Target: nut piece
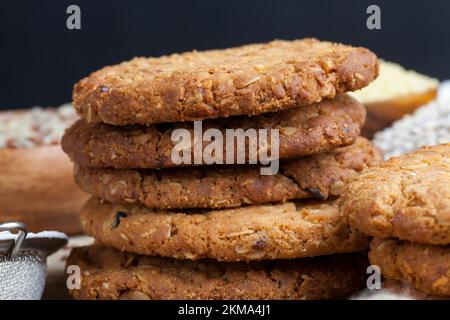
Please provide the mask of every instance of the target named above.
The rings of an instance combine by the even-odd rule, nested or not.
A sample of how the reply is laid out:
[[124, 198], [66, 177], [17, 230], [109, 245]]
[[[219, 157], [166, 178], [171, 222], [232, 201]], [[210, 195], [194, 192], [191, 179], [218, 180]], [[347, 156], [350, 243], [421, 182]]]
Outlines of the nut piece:
[[243, 85], [244, 88], [249, 86], [250, 85], [258, 81], [261, 78], [258, 76], [256, 76], [252, 78], [245, 82]]
[[254, 69], [258, 72], [262, 73], [268, 70], [266, 68], [263, 64], [255, 64], [254, 67]]
[[280, 129], [280, 133], [287, 136], [290, 136], [296, 133], [297, 132], [297, 128], [293, 127], [283, 127], [281, 128]]
[[121, 295], [120, 298], [122, 300], [151, 300], [149, 296], [146, 294], [140, 291], [129, 291], [131, 292], [127, 292]]

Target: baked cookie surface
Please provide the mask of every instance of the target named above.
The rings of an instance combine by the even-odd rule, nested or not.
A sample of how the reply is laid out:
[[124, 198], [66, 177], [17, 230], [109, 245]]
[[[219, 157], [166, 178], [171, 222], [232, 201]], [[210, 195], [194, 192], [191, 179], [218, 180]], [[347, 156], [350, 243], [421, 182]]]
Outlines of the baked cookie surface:
[[404, 298], [418, 300], [446, 300], [450, 299], [450, 296], [442, 296], [430, 294], [416, 289], [407, 282], [389, 279], [386, 279], [383, 283], [383, 288], [389, 291], [390, 293], [398, 295]]
[[[279, 158], [289, 158], [316, 154], [328, 151], [340, 146], [352, 144], [359, 134], [365, 120], [365, 108], [359, 102], [347, 95], [339, 95], [333, 100], [326, 100], [319, 103], [303, 107], [251, 117], [244, 116], [204, 121], [201, 126], [203, 132], [209, 129], [218, 129], [224, 137], [223, 159], [225, 163], [227, 147], [226, 134], [226, 129], [255, 129], [257, 133], [261, 129], [279, 129]], [[172, 152], [179, 141], [173, 142], [171, 136], [176, 129], [186, 129], [194, 138], [194, 123], [190, 122], [147, 126], [134, 126], [118, 127], [102, 124], [90, 124], [85, 121], [80, 120], [67, 130], [62, 141], [62, 146], [64, 150], [74, 162], [86, 167], [112, 167], [117, 169], [132, 168], [159, 168], [179, 166], [189, 164], [175, 164], [172, 158]], [[242, 154], [247, 164], [249, 159], [248, 138], [244, 144], [239, 144], [236, 139], [230, 141], [235, 157]], [[191, 159], [190, 164], [194, 164], [194, 147], [192, 142], [190, 150]], [[203, 141], [202, 151], [209, 147], [210, 142]], [[264, 149], [270, 155], [271, 147], [270, 142]], [[260, 152], [259, 142], [263, 137], [259, 136], [256, 152]], [[203, 157], [200, 164], [208, 164]], [[268, 131], [268, 142], [272, 134]]]
[[419, 243], [430, 244], [450, 244], [450, 143], [423, 148], [419, 150], [381, 163], [366, 170], [348, 185], [340, 200], [341, 213], [349, 218], [351, 224], [365, 233], [377, 237], [392, 237]]
[[275, 175], [261, 175], [259, 167], [246, 165], [229, 167], [217, 166], [166, 169], [160, 170], [124, 170], [87, 168], [76, 166], [75, 173], [75, 179], [82, 190], [112, 203], [125, 204], [137, 204], [152, 208], [166, 209], [183, 208], [230, 208], [248, 204], [260, 204], [272, 202], [282, 202], [293, 199], [312, 198], [324, 200], [331, 196], [338, 196], [342, 191], [346, 183], [352, 180], [366, 167], [382, 161], [381, 153], [367, 139], [359, 137], [353, 145], [334, 149], [329, 152], [307, 157], [294, 159], [281, 162], [279, 173]]
[[191, 209], [167, 211], [156, 210], [134, 205], [115, 205], [92, 198], [87, 202], [80, 215], [80, 220], [85, 233], [95, 238], [98, 242], [124, 251], [147, 255], [153, 255], [194, 260], [208, 258], [224, 261], [243, 261], [299, 258], [359, 251], [368, 247], [368, 237], [351, 227], [339, 215], [337, 205], [334, 201], [317, 202], [302, 204], [287, 202], [283, 204], [256, 205], [222, 210]]
[[378, 63], [376, 55], [367, 49], [309, 39], [291, 41], [274, 41], [269, 43], [248, 45], [224, 50], [196, 51], [155, 58], [138, 58], [99, 70], [78, 82], [74, 88], [73, 97], [74, 105], [80, 115], [89, 122], [102, 122], [115, 125], [142, 124], [198, 120], [239, 115], [252, 115], [310, 104], [332, 98], [338, 93], [357, 90], [369, 84], [378, 74]]
[[446, 246], [426, 245], [393, 239], [387, 239], [375, 238], [371, 243], [371, 249], [369, 253], [369, 258], [371, 263], [380, 267], [382, 275], [389, 279], [403, 281], [409, 283], [417, 289], [431, 295], [444, 296], [450, 296], [450, 247]]
[[81, 270], [81, 288], [70, 293], [77, 299], [135, 299], [139, 300], [158, 299], [199, 299], [203, 300], [216, 299], [331, 299], [345, 298], [364, 286], [365, 270], [368, 264], [366, 256], [360, 253], [297, 260], [250, 263], [221, 263], [209, 260], [191, 261], [145, 256], [119, 252], [118, 250], [94, 245], [95, 246], [73, 249], [67, 265], [78, 265]]

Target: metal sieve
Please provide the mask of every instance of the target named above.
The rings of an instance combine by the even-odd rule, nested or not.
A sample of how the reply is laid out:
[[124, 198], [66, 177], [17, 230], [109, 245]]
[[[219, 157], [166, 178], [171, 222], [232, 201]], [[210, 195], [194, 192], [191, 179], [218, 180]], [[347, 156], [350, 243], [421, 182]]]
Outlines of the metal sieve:
[[67, 243], [67, 236], [63, 233], [51, 231], [46, 231], [36, 234], [32, 233], [28, 233], [25, 225], [19, 222], [9, 222], [0, 224], [0, 300], [35, 300], [40, 299], [45, 286], [46, 274], [46, 260], [47, 256], [62, 247]]

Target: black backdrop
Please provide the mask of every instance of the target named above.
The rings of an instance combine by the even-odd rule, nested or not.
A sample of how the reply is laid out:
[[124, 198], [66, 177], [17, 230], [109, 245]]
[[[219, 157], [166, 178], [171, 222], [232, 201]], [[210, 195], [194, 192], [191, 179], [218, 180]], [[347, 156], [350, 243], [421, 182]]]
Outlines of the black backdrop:
[[[369, 47], [380, 56], [441, 79], [450, 78], [450, 0], [413, 0], [393, 1], [339, 0], [279, 1], [254, 0], [138, 1], [88, 0], [84, 1], [48, 0], [17, 0], [0, 2], [0, 61], [1, 65], [0, 90], [0, 109], [28, 107], [35, 105], [56, 105], [69, 101], [73, 84], [82, 77], [102, 66], [115, 63], [139, 55], [157, 55], [193, 49], [217, 48], [280, 38], [290, 39], [311, 36]], [[366, 9], [371, 3], [381, 6], [382, 29], [371, 31], [366, 28]], [[66, 8], [71, 4], [80, 5], [82, 29], [78, 31], [69, 31], [66, 27]]]

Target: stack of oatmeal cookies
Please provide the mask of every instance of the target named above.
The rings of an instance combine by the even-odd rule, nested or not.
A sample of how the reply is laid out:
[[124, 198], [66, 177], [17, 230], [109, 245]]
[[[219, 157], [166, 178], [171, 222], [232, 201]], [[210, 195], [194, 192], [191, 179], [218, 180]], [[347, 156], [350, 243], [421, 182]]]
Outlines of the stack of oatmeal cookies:
[[[368, 248], [368, 237], [347, 224], [347, 220], [340, 217], [336, 201], [346, 183], [356, 177], [361, 170], [381, 160], [381, 156], [370, 142], [358, 136], [365, 119], [365, 109], [359, 102], [344, 93], [367, 86], [379, 74], [376, 55], [366, 49], [309, 39], [293, 41], [277, 41], [228, 49], [178, 54], [156, 58], [139, 58], [100, 70], [77, 83], [74, 90], [74, 105], [82, 119], [67, 130], [63, 139], [63, 148], [75, 163], [75, 179], [82, 189], [93, 195], [79, 215], [85, 232], [97, 240], [93, 247], [74, 249], [68, 263], [80, 265], [82, 273], [81, 288], [71, 291], [76, 298], [89, 299], [323, 299], [346, 297], [363, 286], [367, 262], [361, 251]], [[270, 155], [269, 162], [264, 163], [262, 155]], [[255, 141], [251, 133], [258, 133]]]
[[367, 169], [350, 183], [341, 197], [341, 210], [343, 217], [348, 217], [351, 225], [365, 233], [374, 237], [369, 254], [370, 262], [379, 267], [382, 274], [388, 279], [387, 287], [419, 299], [450, 299], [450, 143], [438, 145], [429, 146], [401, 156], [393, 158]]

